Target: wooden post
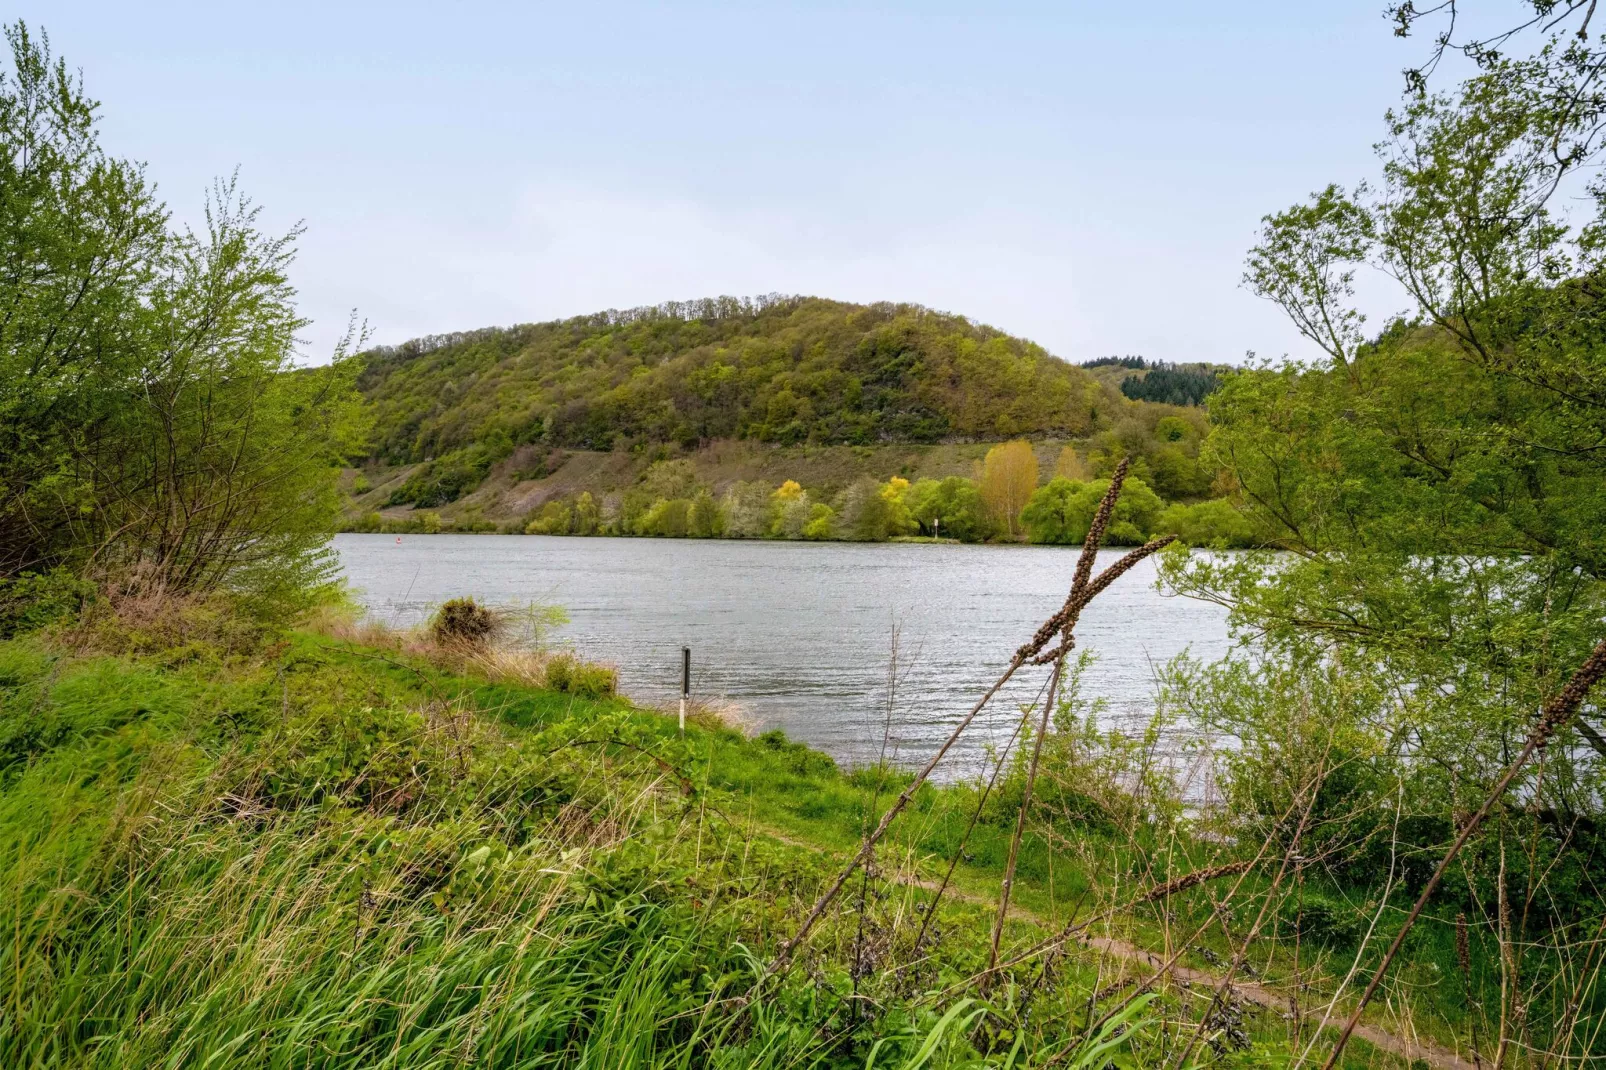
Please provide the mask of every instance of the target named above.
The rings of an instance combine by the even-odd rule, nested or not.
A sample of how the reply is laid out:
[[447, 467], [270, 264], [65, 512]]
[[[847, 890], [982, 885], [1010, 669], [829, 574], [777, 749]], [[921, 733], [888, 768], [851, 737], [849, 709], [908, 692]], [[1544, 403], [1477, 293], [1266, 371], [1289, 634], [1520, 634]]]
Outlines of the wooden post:
[[689, 647], [683, 647], [682, 670], [682, 689], [679, 707], [679, 731], [683, 736], [685, 727], [687, 703], [690, 691], [690, 676], [691, 654]]

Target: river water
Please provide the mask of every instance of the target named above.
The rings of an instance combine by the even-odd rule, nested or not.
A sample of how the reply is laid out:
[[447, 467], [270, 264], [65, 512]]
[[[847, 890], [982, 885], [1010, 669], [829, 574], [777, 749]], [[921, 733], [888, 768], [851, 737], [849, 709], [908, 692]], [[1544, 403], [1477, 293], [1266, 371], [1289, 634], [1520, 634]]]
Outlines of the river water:
[[[465, 595], [500, 604], [556, 603], [570, 616], [555, 642], [619, 667], [623, 690], [640, 701], [662, 702], [679, 695], [681, 647], [691, 647], [693, 696], [728, 702], [757, 730], [778, 728], [850, 765], [877, 758], [884, 743], [894, 631], [899, 641], [887, 756], [905, 766], [925, 761], [1006, 665], [1011, 655], [1064, 600], [1079, 551], [1067, 548], [908, 544], [865, 544], [471, 535], [343, 535], [334, 542], [349, 582], [369, 612], [392, 624], [417, 624], [445, 599]], [[1144, 561], [1088, 607], [1077, 631], [1078, 647], [1096, 656], [1083, 681], [1083, 697], [1105, 699], [1107, 720], [1136, 727], [1153, 713], [1156, 670], [1179, 652], [1214, 660], [1230, 648], [1223, 609], [1158, 591], [1154, 563]], [[977, 721], [944, 765], [944, 779], [975, 774], [982, 769], [987, 746], [1008, 740], [1021, 704], [1039, 693], [1047, 669], [1026, 671]], [[1121, 556], [1106, 550], [1101, 567]]]

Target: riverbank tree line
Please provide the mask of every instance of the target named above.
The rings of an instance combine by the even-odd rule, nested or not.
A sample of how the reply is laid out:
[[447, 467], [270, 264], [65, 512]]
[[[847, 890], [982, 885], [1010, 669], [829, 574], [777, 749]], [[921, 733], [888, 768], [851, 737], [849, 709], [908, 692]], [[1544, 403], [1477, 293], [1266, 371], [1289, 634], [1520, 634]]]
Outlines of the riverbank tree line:
[[[861, 479], [828, 496], [794, 482], [738, 481], [720, 492], [698, 479], [693, 463], [682, 458], [653, 464], [636, 485], [619, 494], [583, 492], [546, 501], [522, 521], [504, 525], [472, 520], [461, 526], [426, 510], [395, 519], [375, 511], [345, 522], [348, 530], [378, 532], [496, 531], [548, 535], [824, 540], [875, 542], [913, 538], [1080, 546], [1109, 480], [1092, 475], [1105, 458], [1095, 453], [1091, 462], [1073, 447], [1065, 446], [1045, 483], [1031, 443], [1019, 440], [990, 448], [973, 477]], [[1222, 499], [1166, 503], [1142, 477], [1128, 477], [1107, 540], [1112, 545], [1139, 545], [1158, 534], [1174, 534], [1194, 546], [1241, 547], [1258, 544], [1256, 533], [1238, 510]]]

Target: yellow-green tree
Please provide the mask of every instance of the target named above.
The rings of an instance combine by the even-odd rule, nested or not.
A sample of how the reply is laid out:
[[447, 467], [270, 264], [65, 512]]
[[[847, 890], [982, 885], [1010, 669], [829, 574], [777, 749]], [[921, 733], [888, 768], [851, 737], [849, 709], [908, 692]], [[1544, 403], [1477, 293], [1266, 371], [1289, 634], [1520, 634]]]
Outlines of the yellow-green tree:
[[1068, 445], [1063, 447], [1055, 463], [1054, 477], [1078, 482], [1087, 481], [1093, 477], [1092, 469], [1084, 458], [1078, 454], [1073, 446]]
[[1021, 512], [1037, 488], [1039, 471], [1035, 454], [1030, 443], [1024, 440], [1016, 440], [993, 447], [987, 454], [983, 462], [980, 486], [982, 499], [997, 530], [1012, 541], [1018, 540], [1022, 534]]

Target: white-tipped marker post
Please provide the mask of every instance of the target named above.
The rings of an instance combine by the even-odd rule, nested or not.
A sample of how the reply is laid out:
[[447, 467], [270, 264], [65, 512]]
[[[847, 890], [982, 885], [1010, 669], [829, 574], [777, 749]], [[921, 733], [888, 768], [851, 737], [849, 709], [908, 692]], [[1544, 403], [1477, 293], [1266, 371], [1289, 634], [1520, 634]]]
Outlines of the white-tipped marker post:
[[682, 689], [679, 707], [679, 731], [682, 736], [685, 731], [687, 703], [689, 698], [691, 653], [689, 647], [683, 647], [682, 670]]

